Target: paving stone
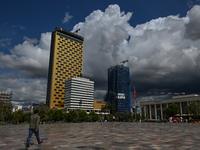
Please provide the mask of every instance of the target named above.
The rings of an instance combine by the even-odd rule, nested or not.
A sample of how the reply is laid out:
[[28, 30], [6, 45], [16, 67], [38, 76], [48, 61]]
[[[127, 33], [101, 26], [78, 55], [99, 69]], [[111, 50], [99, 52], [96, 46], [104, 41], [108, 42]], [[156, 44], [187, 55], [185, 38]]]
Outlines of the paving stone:
[[[40, 138], [45, 141], [40, 145], [37, 144], [36, 138], [33, 133], [30, 143], [30, 149], [39, 150], [53, 149], [64, 150], [126, 150], [124, 149], [133, 150], [173, 150], [185, 150], [200, 149], [200, 131], [199, 124], [187, 123], [139, 123], [121, 122], [117, 122], [113, 123], [109, 122], [101, 123], [103, 122], [97, 122], [93, 123], [72, 123], [50, 124], [40, 124]], [[28, 125], [2, 125], [0, 128], [0, 149], [11, 150], [24, 150], [28, 133]]]

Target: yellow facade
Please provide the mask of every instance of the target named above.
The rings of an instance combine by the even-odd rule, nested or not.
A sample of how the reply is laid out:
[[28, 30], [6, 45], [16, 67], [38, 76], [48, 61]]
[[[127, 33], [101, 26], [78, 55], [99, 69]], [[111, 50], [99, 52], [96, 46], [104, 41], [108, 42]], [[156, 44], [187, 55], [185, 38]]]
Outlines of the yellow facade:
[[100, 109], [106, 105], [106, 102], [102, 100], [95, 100], [94, 103], [94, 109], [97, 110], [102, 110]]
[[51, 49], [49, 65], [48, 83], [47, 92], [47, 98], [46, 102], [50, 109], [64, 109], [65, 86], [65, 81], [70, 78], [80, 77], [82, 76], [83, 60], [83, 38], [80, 36], [65, 30], [59, 28], [55, 28], [57, 29], [52, 33]]

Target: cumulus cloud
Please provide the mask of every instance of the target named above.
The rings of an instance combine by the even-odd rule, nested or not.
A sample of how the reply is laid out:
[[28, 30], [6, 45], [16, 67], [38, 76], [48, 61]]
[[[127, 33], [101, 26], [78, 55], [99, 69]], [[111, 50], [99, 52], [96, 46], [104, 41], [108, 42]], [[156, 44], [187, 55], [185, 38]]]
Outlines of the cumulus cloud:
[[47, 76], [47, 72], [49, 56], [50, 47], [50, 43], [51, 33], [48, 32], [46, 33], [41, 34], [41, 38], [40, 41], [38, 45], [34, 45], [34, 43], [38, 40], [34, 39], [30, 39], [26, 37], [24, 37], [25, 41], [21, 44], [16, 45], [10, 52], [11, 52], [10, 56], [9, 54], [0, 53], [0, 69], [7, 68], [14, 70], [19, 70], [21, 74], [25, 75], [26, 77], [37, 78], [46, 78]]
[[38, 42], [39, 41], [35, 38], [31, 39], [25, 36], [25, 37], [22, 38], [30, 43], [37, 44]]
[[[177, 15], [154, 19], [146, 23], [138, 25], [134, 28], [129, 24], [132, 14], [131, 12], [125, 13], [121, 11], [119, 5], [110, 5], [105, 11], [97, 10], [93, 12], [85, 18], [85, 22], [81, 22], [75, 25], [73, 31], [74, 31], [80, 28], [79, 34], [85, 38], [84, 49], [84, 67], [83, 72], [86, 77], [90, 77], [98, 84], [97, 88], [101, 89], [106, 87], [107, 77], [107, 69], [109, 65], [115, 64], [128, 59], [129, 61], [127, 65], [130, 67], [132, 81], [131, 85], [133, 90], [133, 84], [138, 85], [139, 91], [150, 90], [153, 88], [157, 89], [164, 89], [167, 91], [173, 91], [182, 90], [179, 85], [183, 85], [182, 83], [186, 82], [192, 84], [196, 82], [195, 80], [199, 77], [199, 72], [198, 74], [200, 58], [199, 51], [200, 46], [199, 42], [192, 41], [186, 38], [195, 37], [194, 39], [198, 40], [199, 32], [199, 27], [198, 25], [200, 14], [199, 6], [195, 6], [188, 12], [187, 16], [181, 18]], [[194, 30], [189, 30], [190, 26], [195, 26]], [[189, 76], [190, 80], [187, 80]]]
[[[46, 90], [47, 84], [46, 80], [36, 79], [25, 79], [21, 77], [23, 76], [17, 75], [16, 76], [16, 72], [11, 72], [13, 73], [6, 73], [2, 75], [0, 75], [0, 91], [10, 91], [14, 94], [12, 96], [13, 104], [22, 104], [23, 106], [27, 106], [32, 104], [30, 103], [37, 103], [44, 102], [46, 99]], [[6, 87], [8, 88], [5, 88]]]
[[68, 22], [72, 17], [73, 19], [73, 16], [68, 14], [70, 13], [68, 12], [66, 12], [65, 15], [64, 19], [62, 21], [63, 24]]
[[[81, 22], [75, 25], [72, 31], [73, 32], [80, 28], [79, 34], [84, 37], [83, 76], [89, 78], [95, 82], [95, 99], [103, 99], [107, 89], [107, 70], [110, 65], [120, 64], [121, 61], [130, 60], [125, 65], [130, 68], [131, 76], [131, 91], [133, 91], [133, 86], [136, 86], [138, 100], [156, 99], [156, 96], [148, 96], [144, 93], [151, 91], [176, 92], [198, 93], [199, 81], [200, 74], [198, 70], [200, 69], [200, 55], [199, 26], [200, 10], [198, 5], [194, 6], [187, 14], [184, 18], [178, 15], [174, 15], [163, 17], [153, 19], [143, 24], [140, 24], [135, 27], [131, 26], [129, 22], [132, 16], [132, 12], [123, 12], [118, 5], [111, 5], [104, 11], [100, 10], [96, 10], [86, 17], [84, 22]], [[11, 51], [11, 55], [0, 53], [0, 68], [8, 68], [17, 71], [18, 76], [14, 77], [9, 83], [12, 81], [16, 86], [25, 88], [16, 89], [18, 94], [22, 95], [20, 100], [23, 101], [28, 97], [23, 96], [27, 88], [35, 94], [29, 99], [32, 100], [36, 95], [40, 95], [40, 99], [46, 96], [46, 83], [49, 55], [51, 33], [42, 33], [39, 42], [36, 43], [36, 40], [30, 39], [26, 37], [24, 42], [15, 46]], [[2, 84], [1, 81], [8, 80], [7, 76], [1, 76], [0, 82], [3, 86], [0, 87], [7, 87], [11, 88], [15, 85], [9, 84]], [[22, 78], [25, 80], [18, 80]], [[45, 93], [40, 93], [40, 91]]]
[[199, 40], [200, 38], [200, 18], [199, 20], [200, 14], [200, 6], [198, 5], [194, 6], [187, 14], [188, 18], [189, 16], [189, 21], [186, 25], [185, 23], [185, 31], [184, 35], [186, 39], [187, 38], [193, 40]]
[[0, 79], [0, 91], [4, 91], [8, 90], [13, 92], [12, 103], [15, 104], [20, 104], [24, 106], [32, 105], [30, 103], [35, 103], [44, 102], [46, 98], [46, 91], [47, 83], [46, 78], [47, 78], [49, 58], [51, 32], [42, 33], [38, 44], [38, 39], [31, 39], [25, 36], [23, 39], [26, 40], [21, 44], [17, 44], [14, 48], [10, 50], [11, 54], [5, 54], [2, 52], [0, 52], [0, 66], [1, 70]]

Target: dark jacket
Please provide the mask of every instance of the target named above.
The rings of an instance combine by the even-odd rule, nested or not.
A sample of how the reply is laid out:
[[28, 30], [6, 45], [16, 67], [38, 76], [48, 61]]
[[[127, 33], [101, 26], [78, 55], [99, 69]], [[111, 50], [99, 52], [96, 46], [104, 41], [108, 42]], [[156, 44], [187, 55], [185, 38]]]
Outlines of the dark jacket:
[[33, 114], [35, 115], [32, 115], [30, 119], [30, 123], [29, 128], [32, 129], [36, 129], [34, 130], [38, 129], [40, 120], [40, 116], [36, 115], [38, 114]]

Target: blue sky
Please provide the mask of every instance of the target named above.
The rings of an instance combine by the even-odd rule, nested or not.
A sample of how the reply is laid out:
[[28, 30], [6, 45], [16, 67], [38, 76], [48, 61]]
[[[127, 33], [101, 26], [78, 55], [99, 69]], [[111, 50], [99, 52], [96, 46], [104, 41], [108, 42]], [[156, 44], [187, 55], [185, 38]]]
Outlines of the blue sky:
[[199, 74], [197, 71], [200, 65], [199, 60], [200, 56], [199, 51], [199, 24], [200, 0], [140, 0], [128, 0], [124, 1], [120, 0], [99, 1], [95, 0], [90, 0], [84, 1], [80, 0], [68, 1], [64, 0], [52, 1], [40, 1], [36, 0], [32, 2], [23, 0], [19, 1], [9, 0], [9, 1], [0, 1], [0, 90], [9, 90], [13, 91], [13, 101], [17, 104], [21, 104], [26, 106], [33, 102], [38, 102], [45, 101], [46, 93], [46, 84], [48, 65], [50, 40], [52, 31], [57, 27], [72, 31], [81, 28], [79, 34], [85, 38], [84, 51], [84, 76], [95, 81], [95, 99], [102, 99], [106, 93], [107, 85], [107, 71], [105, 68], [112, 64], [118, 63], [124, 60], [129, 59], [128, 65], [131, 71], [132, 87], [135, 85], [138, 92], [138, 100], [146, 100], [158, 98], [164, 98], [167, 96], [145, 95], [149, 91], [180, 92], [186, 92], [186, 94], [199, 93], [198, 88], [199, 84], [198, 82]]
[[[103, 11], [111, 4], [118, 4], [122, 11], [129, 12], [133, 12], [132, 18], [129, 22], [134, 28], [137, 24], [141, 24], [156, 18], [163, 17], [180, 14], [180, 16], [185, 16], [187, 12], [190, 8], [189, 4], [193, 1], [193, 4], [199, 4], [200, 2], [196, 1], [184, 0], [155, 0], [151, 1], [145, 0], [140, 1], [136, 0], [126, 0], [125, 2], [121, 0], [111, 0], [107, 1], [91, 0], [83, 1], [79, 0], [69, 1], [64, 0], [54, 1], [41, 1], [37, 0], [33, 2], [22, 0], [18, 1], [11, 0], [7, 1], [1, 1], [0, 3], [1, 25], [0, 23], [1, 32], [0, 39], [8, 38], [12, 38], [11, 44], [15, 45], [23, 42], [23, 37], [27, 36], [31, 38], [39, 38], [41, 33], [48, 32], [52, 32], [56, 26], [63, 28], [69, 31], [73, 29], [74, 25], [80, 22], [84, 22], [86, 16], [95, 10], [99, 9]], [[64, 24], [60, 21], [64, 18], [65, 12], [69, 12], [69, 15], [72, 15], [74, 17], [67, 23]]]

